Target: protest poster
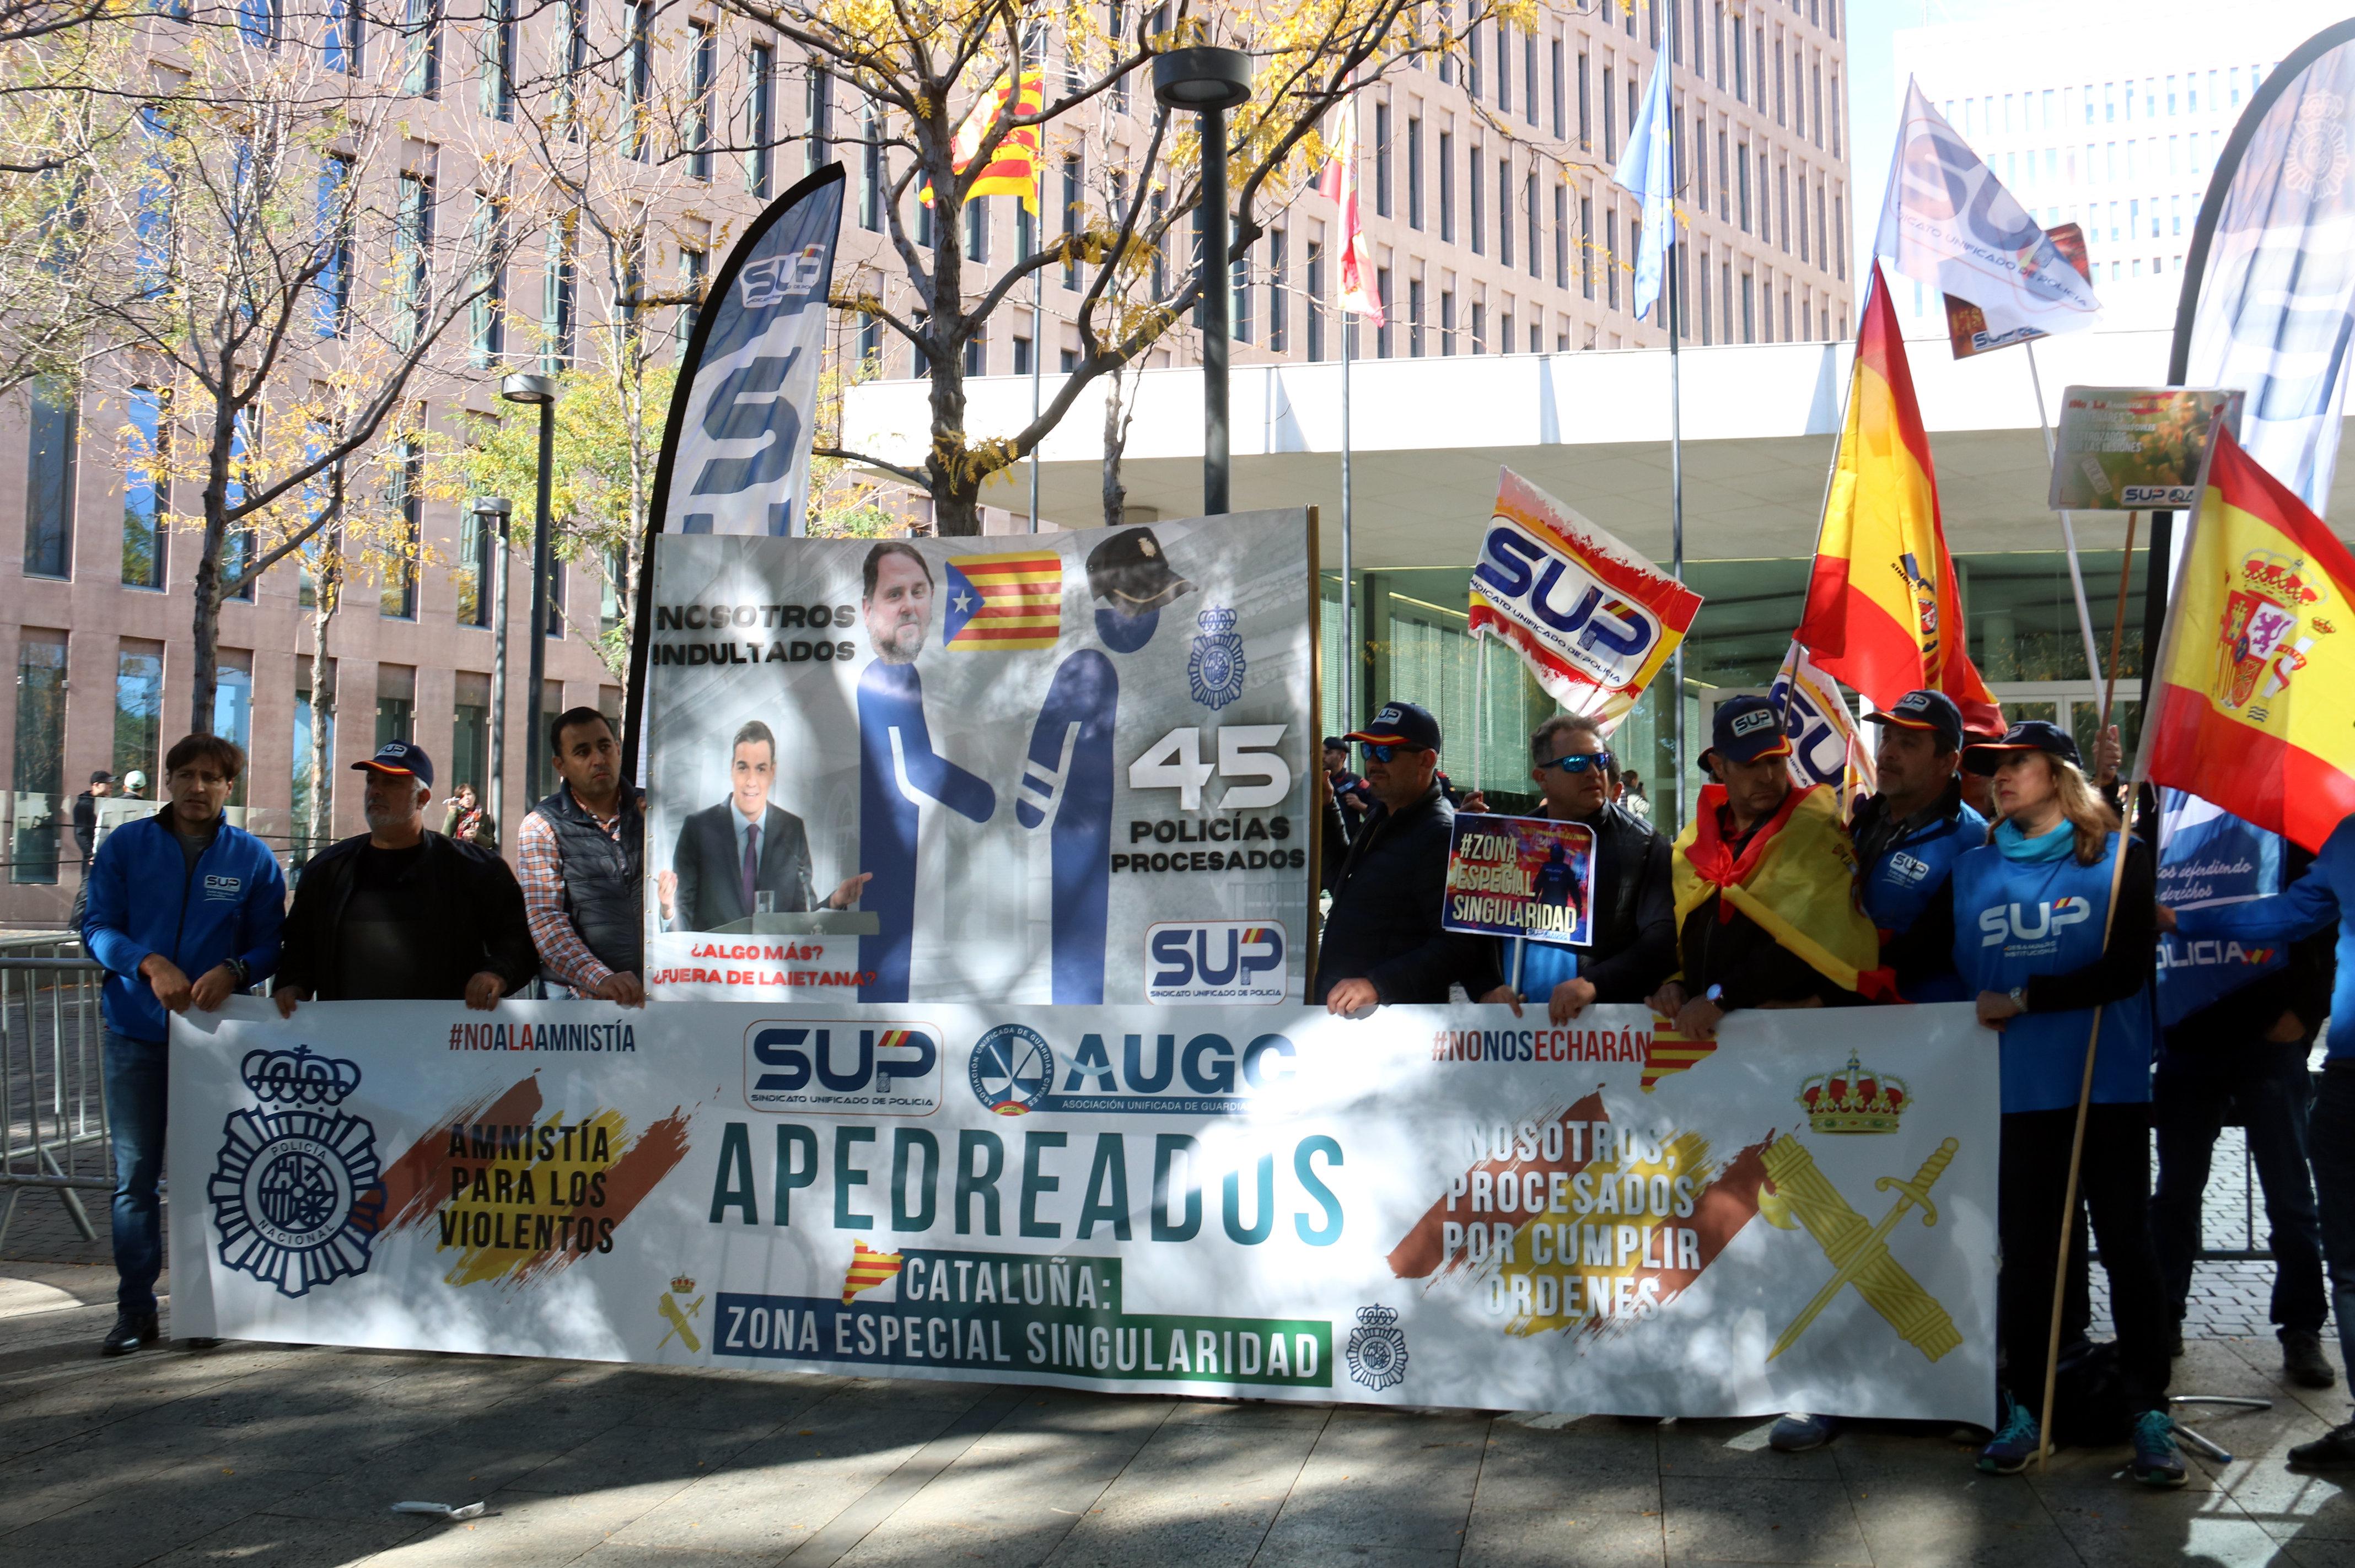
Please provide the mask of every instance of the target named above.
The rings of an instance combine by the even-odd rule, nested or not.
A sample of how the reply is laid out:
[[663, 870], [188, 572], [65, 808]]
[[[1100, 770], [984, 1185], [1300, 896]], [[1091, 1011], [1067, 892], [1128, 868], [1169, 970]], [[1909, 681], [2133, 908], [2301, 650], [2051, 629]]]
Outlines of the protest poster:
[[879, 541], [666, 535], [656, 542], [648, 641], [647, 975], [650, 994], [663, 1000], [1270, 1003], [1303, 996], [1313, 927], [1316, 756], [1314, 515], [1294, 511], [1016, 537]]
[[1594, 830], [1583, 823], [1488, 814], [1459, 813], [1454, 818], [1442, 919], [1446, 929], [1513, 938], [1535, 938], [1580, 948], [1592, 945], [1594, 874]]
[[2055, 437], [2055, 457], [2049, 504], [2053, 511], [2128, 511], [2187, 507], [2197, 503], [2216, 428], [2237, 425], [2241, 395], [2222, 390], [2072, 387], [2066, 388]]
[[[2172, 788], [2160, 790], [2159, 856], [2156, 873], [2156, 901], [2178, 913], [2248, 901], [2282, 891], [2286, 844], [2280, 836], [2232, 815], [2196, 795]], [[2220, 938], [2189, 938], [2169, 930], [2160, 934], [2156, 993], [2161, 1022], [2169, 1028], [2257, 979], [2288, 967], [2288, 944]]]
[[1487, 1007], [1384, 1009], [1358, 1022], [1304, 1008], [770, 1007], [750, 1004], [507, 1003], [488, 1015], [442, 1003], [305, 1004], [289, 1019], [245, 998], [173, 1021], [169, 1162], [174, 1332], [186, 1335], [1185, 1394], [1699, 1416], [1804, 1411], [1993, 1423], [1998, 1101], [1990, 1041], [1966, 1005], [1733, 1014], [1715, 1042], [1678, 1040], [1639, 1008], [1597, 1007], [1565, 1027]]
[[[2021, 324], [2002, 332], [1991, 331], [1982, 308], [1967, 299], [1950, 293], [1943, 294], [1954, 358], [1959, 359], [2051, 335], [2041, 328]], [[2091, 284], [2089, 255], [2083, 228], [2075, 223], [2064, 223], [2042, 231], [2055, 251]]]
[[1683, 640], [1703, 599], [1609, 534], [1508, 469], [1503, 471], [1492, 519], [1469, 584], [1469, 633], [1499, 638], [1519, 653], [1540, 685], [1568, 711], [1597, 719], [1607, 735], [1633, 706]]

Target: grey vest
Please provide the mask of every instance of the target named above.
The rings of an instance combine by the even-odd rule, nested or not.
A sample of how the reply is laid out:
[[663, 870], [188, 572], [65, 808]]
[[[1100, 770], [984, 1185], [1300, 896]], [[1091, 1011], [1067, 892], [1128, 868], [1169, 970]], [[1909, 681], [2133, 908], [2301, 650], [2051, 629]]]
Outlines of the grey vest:
[[[533, 808], [552, 827], [562, 865], [567, 916], [582, 940], [598, 960], [614, 971], [642, 975], [644, 958], [642, 896], [644, 821], [641, 798], [625, 788], [621, 803], [620, 838], [617, 842], [571, 795], [566, 784]], [[543, 980], [559, 983], [543, 966]]]

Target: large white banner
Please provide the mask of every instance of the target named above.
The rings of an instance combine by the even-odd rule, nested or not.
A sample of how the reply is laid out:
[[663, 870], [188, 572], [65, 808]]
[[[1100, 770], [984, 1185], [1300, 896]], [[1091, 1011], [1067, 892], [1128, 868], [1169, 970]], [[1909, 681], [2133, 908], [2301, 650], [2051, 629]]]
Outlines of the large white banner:
[[647, 980], [655, 998], [791, 1001], [1278, 1002], [1304, 996], [1316, 810], [1312, 521], [1299, 511], [1019, 537], [872, 541], [665, 536], [656, 545], [648, 671]]
[[1785, 1410], [1992, 1423], [1998, 1114], [1994, 1044], [1963, 1006], [1736, 1013], [1714, 1046], [1657, 1034], [1643, 1009], [1601, 1008], [1567, 1029], [1485, 1007], [1385, 1009], [1360, 1022], [1295, 1008], [767, 1008], [741, 1004], [509, 1004], [488, 1015], [436, 1003], [305, 1004], [290, 1022], [246, 999], [174, 1022], [170, 1172], [175, 1330], [186, 1335], [1312, 1400], [1716, 1416]]

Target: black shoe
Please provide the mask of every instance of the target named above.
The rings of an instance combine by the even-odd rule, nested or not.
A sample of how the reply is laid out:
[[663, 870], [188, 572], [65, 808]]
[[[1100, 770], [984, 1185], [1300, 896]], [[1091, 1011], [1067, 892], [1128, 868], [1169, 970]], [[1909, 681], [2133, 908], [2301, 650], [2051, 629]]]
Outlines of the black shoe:
[[2318, 1331], [2284, 1330], [2279, 1336], [2282, 1347], [2284, 1373], [2292, 1383], [2306, 1388], [2319, 1389], [2331, 1387], [2337, 1383], [2337, 1374], [2323, 1354]]
[[2320, 1438], [2292, 1447], [2287, 1456], [2287, 1464], [2303, 1468], [2338, 1468], [2355, 1467], [2355, 1420], [2334, 1428]]
[[117, 1319], [102, 1343], [101, 1354], [110, 1357], [129, 1354], [154, 1343], [160, 1336], [157, 1316], [154, 1311], [140, 1315], [120, 1310]]

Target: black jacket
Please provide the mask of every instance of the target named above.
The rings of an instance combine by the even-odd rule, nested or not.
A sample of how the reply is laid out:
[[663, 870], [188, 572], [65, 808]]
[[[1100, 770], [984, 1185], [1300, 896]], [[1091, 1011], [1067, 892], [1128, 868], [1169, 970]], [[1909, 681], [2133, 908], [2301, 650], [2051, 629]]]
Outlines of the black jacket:
[[[677, 878], [670, 928], [678, 931], [710, 931], [753, 915], [743, 896], [732, 800], [689, 815], [681, 827], [671, 866]], [[761, 826], [755, 890], [773, 893], [775, 912], [801, 912], [815, 908], [818, 903], [804, 822], [799, 817], [773, 804], [765, 808]]]
[[[1647, 1001], [1677, 968], [1677, 936], [1672, 880], [1672, 849], [1668, 840], [1642, 820], [1617, 804], [1606, 804], [1589, 823], [1597, 834], [1593, 947], [1578, 955], [1578, 974], [1594, 986], [1599, 1003], [1635, 1003]], [[1498, 963], [1509, 965], [1510, 939], [1498, 939]]]
[[[429, 945], [448, 1000], [463, 1000], [467, 983], [476, 972], [496, 972], [505, 983], [505, 995], [515, 996], [537, 976], [538, 964], [518, 883], [504, 861], [492, 853], [429, 831], [423, 836], [424, 853], [414, 874], [429, 879], [428, 901], [439, 918], [414, 935], [418, 943]], [[346, 1000], [365, 989], [365, 980], [343, 973], [341, 928], [361, 850], [370, 842], [366, 833], [338, 842], [312, 859], [300, 876], [287, 919], [274, 989], [302, 988], [319, 1001]]]
[[86, 860], [93, 855], [96, 842], [97, 812], [96, 796], [87, 789], [73, 799], [71, 812], [72, 832], [77, 845]]
[[1475, 999], [1504, 982], [1490, 938], [1447, 931], [1441, 926], [1454, 810], [1435, 783], [1419, 800], [1395, 815], [1377, 802], [1355, 840], [1343, 844], [1338, 809], [1327, 801], [1325, 813], [1325, 885], [1333, 898], [1322, 938], [1312, 1000], [1321, 1003], [1337, 982], [1353, 978], [1371, 980], [1382, 1003], [1444, 1003], [1452, 982], [1461, 982]]

